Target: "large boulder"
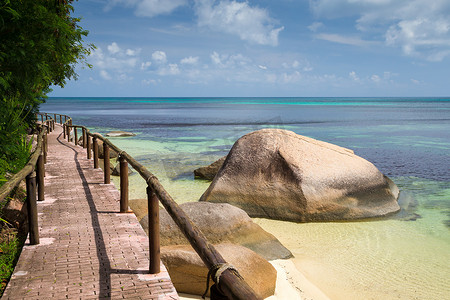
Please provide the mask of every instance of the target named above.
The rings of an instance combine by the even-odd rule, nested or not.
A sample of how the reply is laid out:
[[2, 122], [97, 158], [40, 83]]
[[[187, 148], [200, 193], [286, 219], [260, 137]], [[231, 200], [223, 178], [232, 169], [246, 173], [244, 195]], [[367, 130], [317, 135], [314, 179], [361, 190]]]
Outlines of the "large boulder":
[[[205, 286], [207, 279], [208, 270], [196, 252], [190, 246], [184, 245], [168, 246], [161, 248], [161, 259], [167, 268], [172, 281], [177, 291], [179, 292], [197, 295], [202, 295], [205, 290]], [[268, 262], [254, 252], [242, 246], [230, 244], [222, 244], [214, 246], [227, 262], [234, 266], [247, 283], [261, 298], [265, 298], [274, 294], [275, 290], [277, 273], [274, 267]]]
[[290, 131], [277, 129], [263, 129], [243, 136], [234, 144], [223, 165], [207, 190], [201, 197], [201, 201], [230, 203], [243, 209], [252, 217], [261, 217], [298, 222], [319, 221], [350, 220], [384, 216], [398, 211], [400, 208], [397, 202], [399, 191], [396, 185], [379, 171], [373, 164], [354, 154], [351, 150], [296, 134]]
[[195, 179], [196, 178], [205, 179], [211, 181], [213, 180], [218, 171], [221, 167], [226, 158], [226, 156], [225, 156], [214, 162], [208, 166], [199, 168], [194, 170]]
[[[246, 212], [238, 208], [228, 204], [221, 204], [202, 202], [192, 202], [179, 205], [187, 215], [206, 237], [210, 243], [214, 244], [225, 243], [230, 243], [242, 245], [254, 251], [263, 257], [268, 260], [279, 259], [283, 259], [292, 257], [292, 253], [286, 248], [271, 234], [262, 229], [260, 226], [253, 222]], [[169, 215], [164, 209], [160, 209], [160, 241], [161, 245], [188, 245], [189, 242]], [[136, 212], [136, 210], [146, 209], [145, 205], [146, 201], [141, 201], [131, 200], [130, 205], [131, 209], [140, 217], [143, 212]], [[148, 235], [148, 213], [139, 221]]]

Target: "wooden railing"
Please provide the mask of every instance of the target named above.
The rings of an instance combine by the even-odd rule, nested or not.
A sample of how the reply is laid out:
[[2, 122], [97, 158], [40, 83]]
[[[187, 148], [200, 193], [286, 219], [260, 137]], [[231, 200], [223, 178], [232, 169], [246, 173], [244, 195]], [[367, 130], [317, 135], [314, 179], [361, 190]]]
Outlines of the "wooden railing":
[[92, 159], [91, 147], [92, 148], [94, 168], [99, 168], [98, 152], [98, 140], [103, 141], [104, 161], [104, 184], [110, 184], [110, 166], [109, 153], [110, 149], [118, 153], [120, 165], [120, 213], [128, 213], [128, 163], [137, 171], [147, 184], [146, 190], [148, 199], [149, 244], [150, 258], [149, 272], [154, 275], [160, 271], [159, 201], [161, 203], [183, 233], [208, 268], [215, 283], [211, 289], [211, 299], [222, 299], [226, 297], [230, 299], [239, 299], [243, 300], [260, 299], [233, 267], [227, 263], [221, 255], [179, 206], [161, 184], [157, 177], [148, 170], [131, 156], [98, 133], [91, 133], [85, 126], [73, 125], [70, 117], [65, 116], [63, 127], [64, 138], [71, 141], [71, 132], [73, 128], [73, 141], [76, 145], [78, 141], [78, 129], [82, 129], [82, 146], [87, 149], [87, 158]]
[[[39, 244], [38, 218], [37, 211], [37, 201], [44, 201], [44, 180], [48, 146], [47, 141], [47, 133], [52, 132], [58, 119], [63, 128], [64, 139], [71, 140], [71, 132], [73, 128], [73, 142], [77, 145], [78, 137], [78, 129], [82, 129], [83, 148], [87, 149], [87, 158], [92, 159], [91, 147], [93, 151], [94, 168], [99, 168], [98, 149], [98, 140], [103, 140], [104, 160], [104, 184], [110, 184], [109, 151], [111, 149], [119, 154], [120, 170], [120, 213], [128, 213], [128, 163], [134, 168], [147, 183], [146, 191], [148, 196], [149, 242], [150, 259], [149, 272], [155, 274], [160, 272], [159, 213], [159, 201], [161, 202], [169, 214], [184, 234], [210, 271], [211, 276], [216, 283], [211, 290], [211, 299], [221, 299], [225, 296], [229, 299], [260, 299], [232, 266], [228, 265], [220, 254], [172, 198], [154, 175], [132, 157], [99, 134], [90, 132], [85, 126], [72, 125], [72, 120], [68, 115], [39, 113], [38, 118], [42, 119], [38, 126], [39, 132], [35, 149], [27, 165], [0, 188], [0, 202], [4, 200], [22, 180], [26, 179], [27, 201], [30, 245]], [[37, 187], [37, 200], [36, 197], [36, 185]]]
[[47, 115], [43, 114], [38, 114], [41, 118], [41, 123], [37, 127], [39, 133], [37, 137], [36, 146], [34, 151], [25, 167], [9, 179], [4, 185], [0, 187], [0, 202], [3, 202], [8, 195], [25, 179], [26, 183], [26, 202], [28, 214], [29, 236], [30, 244], [34, 245], [39, 243], [38, 219], [36, 197], [36, 186], [37, 188], [37, 201], [44, 201], [44, 188], [45, 166], [47, 158], [48, 145], [47, 142], [47, 133], [52, 132], [55, 125], [55, 120]]

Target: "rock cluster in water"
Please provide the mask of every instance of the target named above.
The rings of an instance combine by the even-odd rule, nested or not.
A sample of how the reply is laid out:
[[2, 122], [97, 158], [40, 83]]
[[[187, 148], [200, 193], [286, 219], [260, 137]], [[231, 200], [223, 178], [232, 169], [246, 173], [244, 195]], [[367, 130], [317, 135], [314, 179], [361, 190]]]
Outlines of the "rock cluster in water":
[[229, 203], [243, 209], [252, 217], [261, 217], [298, 222], [319, 221], [350, 220], [384, 216], [398, 211], [400, 208], [397, 202], [399, 191], [396, 185], [379, 171], [373, 164], [355, 154], [351, 150], [296, 134], [290, 131], [277, 129], [263, 129], [243, 136], [234, 145], [210, 186], [202, 196], [200, 201]]

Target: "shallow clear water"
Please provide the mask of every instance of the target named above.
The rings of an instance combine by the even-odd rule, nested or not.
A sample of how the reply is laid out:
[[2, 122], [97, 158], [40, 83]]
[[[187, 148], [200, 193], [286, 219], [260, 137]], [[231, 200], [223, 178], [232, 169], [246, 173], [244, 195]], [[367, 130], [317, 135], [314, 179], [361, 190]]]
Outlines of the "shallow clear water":
[[[117, 145], [132, 155], [157, 175], [177, 202], [196, 201], [208, 186], [207, 182], [194, 180], [192, 172], [195, 168], [209, 164], [227, 153], [236, 139], [249, 132], [262, 128], [273, 127], [291, 130], [297, 133], [352, 149], [359, 155], [374, 163], [382, 172], [392, 178], [401, 190], [402, 212], [388, 219], [368, 222], [322, 223], [299, 224], [269, 220], [257, 219], [261, 226], [274, 234], [294, 253], [296, 266], [333, 299], [445, 299], [450, 292], [450, 99], [430, 98], [231, 98], [93, 98], [51, 98], [41, 107], [42, 111], [68, 114], [74, 118], [74, 124], [85, 125], [101, 133], [116, 129], [136, 132], [136, 137], [111, 139]], [[145, 198], [144, 184], [138, 175], [130, 176], [131, 197]]]

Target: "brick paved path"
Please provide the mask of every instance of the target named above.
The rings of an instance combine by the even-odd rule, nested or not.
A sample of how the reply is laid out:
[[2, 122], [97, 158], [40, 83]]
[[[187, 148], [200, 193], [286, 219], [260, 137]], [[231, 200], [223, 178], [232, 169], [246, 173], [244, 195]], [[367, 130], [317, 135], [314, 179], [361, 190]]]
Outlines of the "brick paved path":
[[113, 184], [103, 184], [103, 173], [101, 169], [93, 169], [93, 160], [86, 160], [86, 150], [63, 139], [61, 126], [48, 136], [49, 143], [45, 182], [45, 201], [38, 203], [40, 244], [33, 247], [26, 242], [15, 270], [2, 299], [179, 299], [166, 270], [161, 262], [162, 273], [154, 275], [147, 274], [149, 262], [148, 255], [148, 238], [138, 222], [134, 214], [119, 214], [119, 193]]

